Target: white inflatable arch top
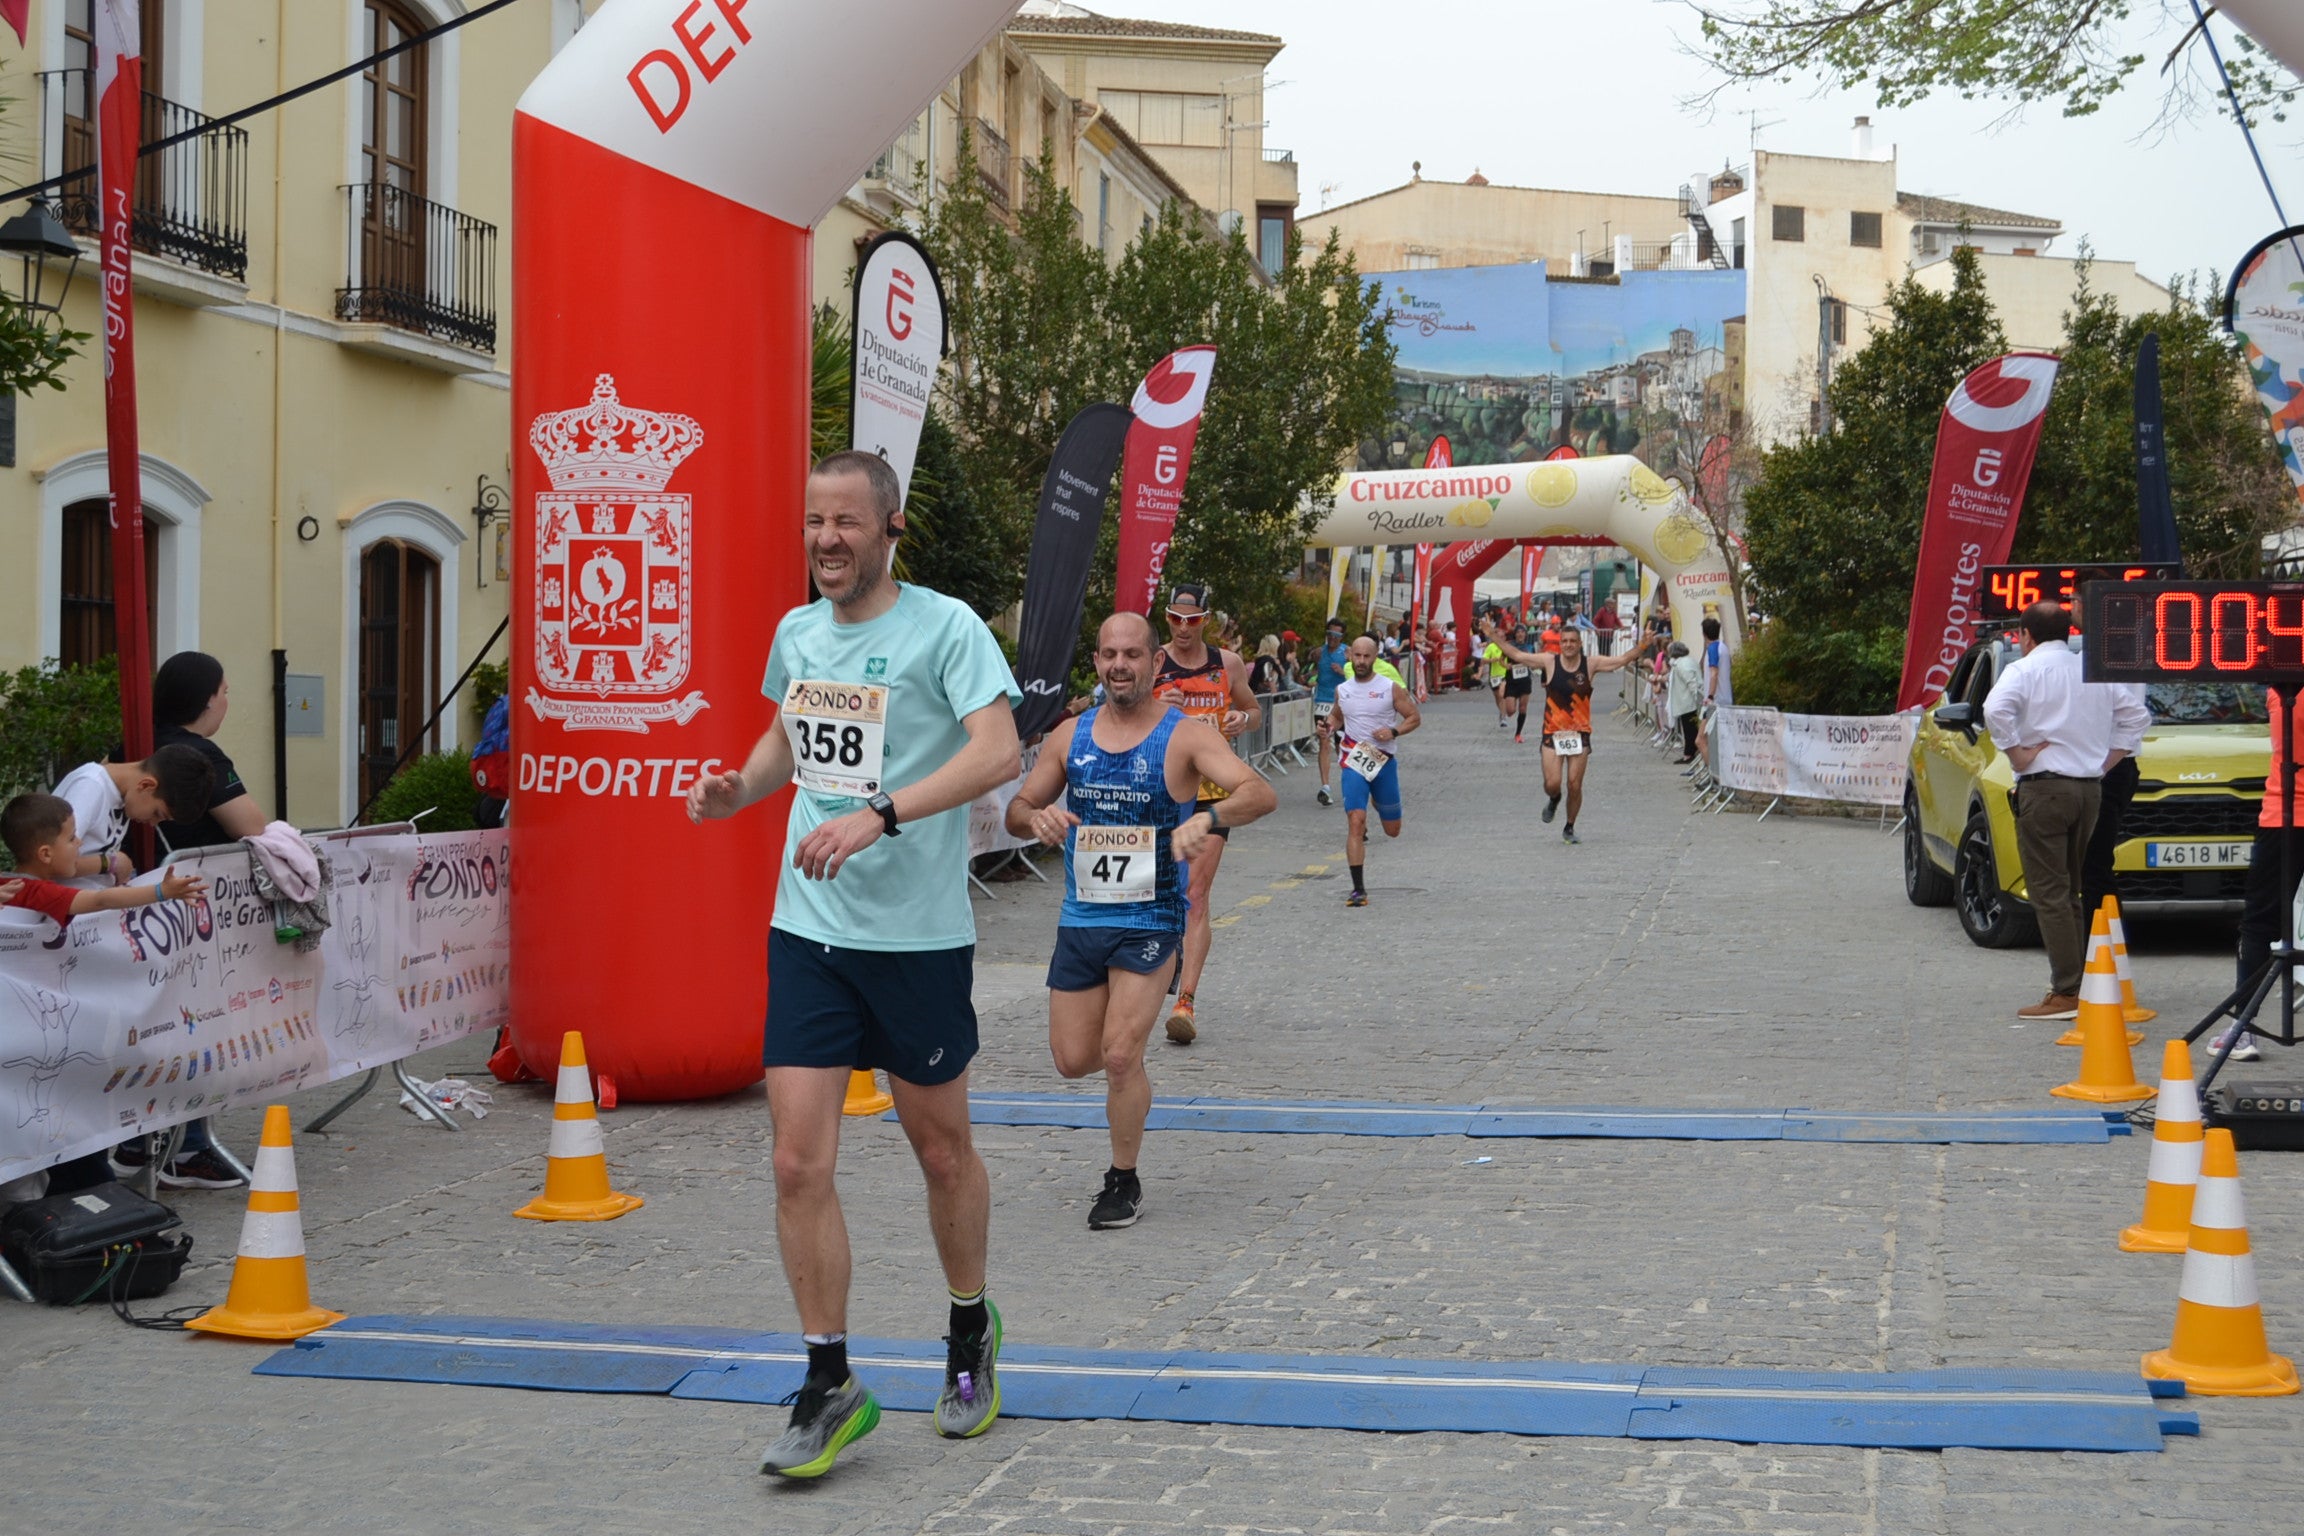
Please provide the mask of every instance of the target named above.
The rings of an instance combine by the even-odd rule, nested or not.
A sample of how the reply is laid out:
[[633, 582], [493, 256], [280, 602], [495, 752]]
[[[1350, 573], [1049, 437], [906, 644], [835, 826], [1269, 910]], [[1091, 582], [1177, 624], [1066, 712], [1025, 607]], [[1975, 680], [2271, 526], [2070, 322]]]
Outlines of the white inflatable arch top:
[[1708, 524], [1679, 488], [1633, 456], [1619, 455], [1527, 463], [1351, 473], [1338, 478], [1333, 507], [1314, 528], [1306, 543], [1323, 547], [1577, 536], [1602, 536], [1630, 551], [1658, 574], [1669, 590], [1676, 634], [1692, 641], [1708, 608], [1716, 611], [1732, 644], [1737, 638], [1727, 565]]

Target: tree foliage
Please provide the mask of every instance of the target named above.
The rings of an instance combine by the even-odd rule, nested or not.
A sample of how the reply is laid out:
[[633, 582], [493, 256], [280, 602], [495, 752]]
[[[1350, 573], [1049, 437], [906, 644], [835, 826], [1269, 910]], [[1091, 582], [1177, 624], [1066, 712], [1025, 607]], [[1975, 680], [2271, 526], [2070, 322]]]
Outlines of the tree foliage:
[[106, 759], [119, 738], [121, 717], [116, 657], [108, 656], [91, 665], [66, 668], [52, 661], [0, 675], [0, 801], [21, 792], [48, 790], [79, 764]]
[[[1815, 75], [1844, 90], [1873, 89], [1883, 107], [1907, 106], [1944, 89], [1968, 98], [2056, 104], [2067, 117], [2094, 113], [2148, 63], [2148, 53], [2134, 49], [2133, 0], [1756, 0], [1731, 6], [1694, 1], [1701, 20], [1701, 55], [1731, 83], [1785, 80]], [[2227, 63], [2246, 114], [2281, 120], [2298, 87], [2297, 80], [2240, 32]], [[2163, 20], [2179, 26], [2171, 61], [2199, 40], [2184, 6], [2167, 6]], [[2187, 101], [2201, 85], [2188, 71], [2171, 77], [2177, 101]]]
[[1835, 372], [1830, 389], [1835, 431], [1768, 450], [1762, 455], [1758, 480], [1745, 494], [1749, 565], [1761, 606], [1778, 621], [1820, 631], [1901, 631], [1907, 618], [1939, 415], [1954, 386], [1975, 366], [2009, 349], [1971, 249], [1955, 251], [1955, 281], [1948, 295], [1924, 289], [1908, 275], [1886, 298], [1891, 322]]
[[[1328, 484], [1360, 438], [1377, 430], [1389, 398], [1393, 357], [1380, 299], [1334, 240], [1308, 263], [1291, 259], [1274, 281], [1263, 280], [1239, 233], [1225, 238], [1171, 205], [1131, 243], [1115, 266], [1081, 239], [1081, 215], [1045, 159], [1027, 167], [1012, 227], [973, 174], [942, 190], [921, 231], [944, 283], [953, 352], [939, 381], [938, 412], [950, 433], [945, 496], [963, 501], [976, 522], [957, 561], [1002, 608], [1019, 593], [1039, 486], [1062, 430], [1083, 406], [1103, 399], [1127, 403], [1147, 369], [1178, 346], [1211, 342], [1219, 352], [1167, 569], [1219, 584], [1218, 606], [1255, 617], [1277, 614], [1309, 524], [1325, 512]], [[1110, 610], [1116, 552], [1116, 516], [1108, 516], [1085, 622]], [[964, 134], [959, 163], [975, 163]], [[942, 529], [938, 546], [958, 538], [957, 529]]]
[[[2008, 349], [1970, 251], [1960, 249], [1950, 294], [1929, 293], [1908, 278], [1888, 298], [1892, 321], [1837, 373], [1831, 387], [1835, 432], [1768, 450], [1746, 500], [1751, 572], [1759, 600], [1776, 622], [1761, 657], [1739, 663], [1739, 696], [1800, 709], [1829, 694], [1836, 713], [1887, 707], [1897, 675], [1885, 658], [1901, 654], [1937, 430], [1944, 402], [1966, 371]], [[2139, 556], [2133, 398], [2136, 356], [2145, 334], [2160, 336], [2165, 435], [2179, 534], [2188, 569], [2204, 576], [2251, 577], [2260, 568], [2260, 539], [2289, 520], [2294, 498], [2234, 347], [2219, 331], [2206, 298], [2179, 288], [2164, 310], [2122, 318], [2111, 298], [2091, 288], [2084, 261], [2058, 353], [2062, 359], [2012, 551], [2017, 561], [2124, 560]]]

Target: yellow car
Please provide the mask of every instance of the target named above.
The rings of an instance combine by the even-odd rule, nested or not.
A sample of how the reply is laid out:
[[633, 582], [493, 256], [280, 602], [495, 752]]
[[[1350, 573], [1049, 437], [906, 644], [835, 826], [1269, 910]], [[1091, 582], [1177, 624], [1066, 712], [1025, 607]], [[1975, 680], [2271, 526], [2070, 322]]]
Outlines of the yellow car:
[[[2147, 694], [2154, 721], [2138, 755], [2139, 786], [2122, 826], [2113, 862], [2124, 915], [2236, 915], [2241, 909], [2250, 850], [2269, 769], [2269, 737], [2263, 689], [2251, 684], [2152, 685]], [[1923, 714], [1910, 755], [1902, 825], [1905, 893], [1916, 906], [1954, 905], [1965, 932], [1980, 947], [2008, 947], [2037, 942], [2037, 925], [2026, 896], [2010, 807], [2013, 772], [1983, 726], [1983, 705], [1995, 681], [2019, 654], [2011, 642], [1997, 636], [1978, 642], [1963, 656], [1938, 707]]]

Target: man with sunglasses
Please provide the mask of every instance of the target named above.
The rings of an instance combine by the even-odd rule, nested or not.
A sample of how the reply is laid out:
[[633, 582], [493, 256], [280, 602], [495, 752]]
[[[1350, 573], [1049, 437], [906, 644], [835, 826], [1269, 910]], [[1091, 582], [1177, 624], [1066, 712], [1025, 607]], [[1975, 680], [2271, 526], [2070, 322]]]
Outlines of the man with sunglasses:
[[[1204, 634], [1212, 592], [1206, 583], [1181, 582], [1172, 585], [1166, 615], [1170, 638], [1158, 656], [1154, 692], [1186, 715], [1210, 723], [1230, 742], [1257, 725], [1262, 713], [1248, 684], [1244, 664], [1238, 654], [1209, 645]], [[1187, 916], [1177, 1000], [1165, 1023], [1166, 1035], [1177, 1044], [1190, 1044], [1196, 1037], [1195, 994], [1212, 942], [1210, 894], [1229, 832], [1220, 826], [1190, 863]], [[1203, 778], [1196, 812], [1210, 811], [1230, 794], [1224, 787]]]

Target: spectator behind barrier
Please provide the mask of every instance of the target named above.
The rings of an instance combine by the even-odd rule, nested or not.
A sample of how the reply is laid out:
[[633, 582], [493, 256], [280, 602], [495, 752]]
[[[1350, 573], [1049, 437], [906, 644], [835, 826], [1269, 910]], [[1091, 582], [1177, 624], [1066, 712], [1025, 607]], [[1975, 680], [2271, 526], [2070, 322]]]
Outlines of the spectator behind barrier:
[[197, 822], [207, 815], [214, 786], [214, 773], [207, 759], [192, 747], [175, 744], [159, 747], [141, 763], [88, 762], [73, 770], [56, 787], [55, 794], [70, 804], [77, 819], [81, 854], [67, 883], [94, 890], [126, 882], [136, 871], [123, 849], [130, 823]]

